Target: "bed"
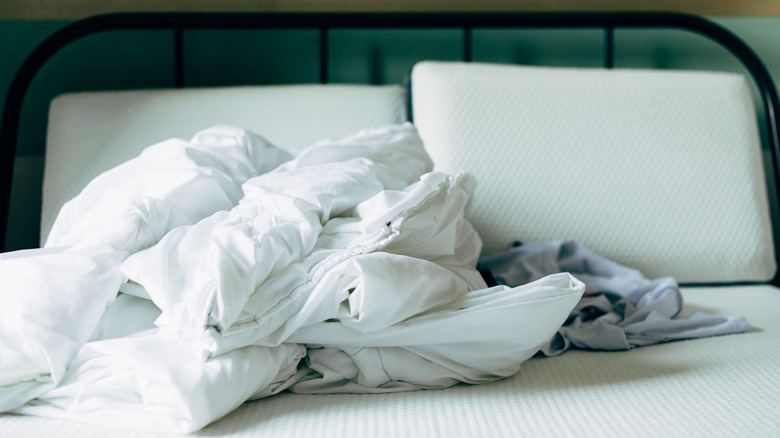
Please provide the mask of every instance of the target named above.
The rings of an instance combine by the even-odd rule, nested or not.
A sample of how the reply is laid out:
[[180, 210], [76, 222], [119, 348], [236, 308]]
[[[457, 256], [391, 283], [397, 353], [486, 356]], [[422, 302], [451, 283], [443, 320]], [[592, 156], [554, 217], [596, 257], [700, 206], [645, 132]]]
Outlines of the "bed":
[[[42, 44], [23, 65], [10, 90], [4, 111], [1, 137], [4, 173], [2, 222], [5, 228], [21, 105], [34, 74], [58, 49], [85, 35], [115, 29], [171, 29], [173, 36], [175, 89], [78, 92], [56, 97], [49, 110], [40, 241], [46, 242], [62, 206], [102, 172], [137, 155], [144, 147], [172, 137], [188, 138], [213, 124], [224, 123], [252, 130], [297, 154], [321, 138], [342, 138], [362, 129], [413, 122], [437, 170], [449, 173], [469, 171], [478, 182], [466, 216], [482, 238], [484, 254], [496, 254], [516, 242], [576, 241], [651, 278], [671, 276], [681, 283], [684, 306], [679, 318], [688, 318], [699, 312], [747, 319], [752, 327], [742, 333], [650, 345], [623, 351], [593, 351], [574, 349], [553, 357], [524, 358], [518, 372], [490, 383], [378, 394], [305, 394], [285, 392], [245, 403], [192, 435], [233, 437], [306, 435], [313, 436], [776, 436], [780, 431], [779, 325], [774, 311], [780, 307], [774, 236], [777, 221], [778, 99], [774, 84], [757, 56], [734, 35], [707, 20], [676, 14], [125, 14], [96, 17], [65, 27]], [[232, 28], [303, 28], [316, 30], [319, 84], [186, 88], [183, 36], [188, 29], [227, 29]], [[332, 30], [372, 28], [458, 31], [460, 60], [422, 60], [413, 64], [408, 85], [329, 84], [328, 56], [333, 49]], [[482, 31], [521, 28], [603, 28], [603, 68], [523, 66], [477, 62], [471, 43]], [[677, 28], [706, 35], [731, 51], [746, 68], [747, 74], [615, 68], [615, 29], [628, 28]], [[112, 417], [85, 422], [2, 413], [0, 431], [3, 436], [153, 436], [154, 423], [141, 426], [145, 431], [112, 426]]]

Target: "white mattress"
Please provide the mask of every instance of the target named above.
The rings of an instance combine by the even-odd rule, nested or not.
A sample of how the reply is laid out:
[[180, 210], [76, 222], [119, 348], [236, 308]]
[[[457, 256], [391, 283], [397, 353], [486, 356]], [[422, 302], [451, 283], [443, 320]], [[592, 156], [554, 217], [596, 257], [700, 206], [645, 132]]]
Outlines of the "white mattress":
[[248, 129], [265, 137], [277, 146], [298, 152], [316, 142], [328, 138], [340, 138], [367, 128], [373, 128], [406, 121], [405, 91], [401, 85], [376, 86], [331, 84], [327, 85], [260, 86], [75, 93], [64, 94], [55, 99], [50, 108], [44, 180], [41, 228], [41, 242], [45, 241], [59, 209], [97, 175], [137, 155], [143, 148], [172, 137], [190, 139], [196, 132], [217, 124], [226, 124]]
[[766, 281], [775, 273], [770, 219], [754, 104], [745, 77], [728, 73], [649, 70], [537, 67], [471, 63], [424, 62], [416, 65], [412, 74], [413, 119], [438, 170], [450, 173], [467, 169], [477, 177], [478, 187], [469, 217], [484, 240], [487, 254], [507, 247], [515, 240], [525, 242], [572, 240], [626, 266], [640, 269], [647, 277], [672, 276], [682, 283], [709, 282]]
[[[649, 346], [626, 352], [596, 352], [570, 351], [553, 358], [535, 358], [526, 362], [516, 376], [493, 384], [455, 387], [446, 390], [374, 395], [310, 395], [284, 394], [245, 405], [195, 435], [229, 437], [302, 436], [375, 437], [379, 436], [440, 437], [590, 436], [639, 437], [675, 436], [696, 437], [738, 436], [767, 437], [780, 436], [780, 381], [778, 340], [780, 336], [780, 290], [769, 286], [742, 286], [723, 288], [688, 288], [683, 290], [686, 315], [698, 311], [724, 315], [744, 316], [756, 327], [748, 333]], [[123, 430], [31, 417], [0, 415], [0, 436], [37, 438], [146, 437], [159, 436]]]
[[[780, 290], [767, 286], [746, 286], [727, 288], [684, 289], [687, 314], [700, 310], [713, 314], [745, 316], [756, 328], [749, 333], [658, 345], [617, 353], [570, 351], [559, 357], [528, 360], [516, 376], [490, 385], [460, 386], [445, 390], [375, 395], [307, 395], [285, 394], [246, 404], [195, 435], [224, 437], [311, 436], [367, 437], [386, 436], [435, 437], [514, 436], [780, 436], [780, 424], [776, 410], [780, 403], [780, 347], [780, 323], [775, 313], [780, 307]], [[249, 128], [284, 146], [297, 149], [325, 136], [342, 136], [361, 128], [403, 119], [403, 93], [396, 87], [376, 90], [375, 99], [345, 91], [343, 105], [323, 110], [340, 87], [303, 89], [297, 99], [295, 89], [269, 90], [259, 101], [263, 111], [231, 107], [232, 118], [226, 119], [219, 103], [235, 105], [237, 94], [247, 97], [243, 89], [231, 89], [224, 96], [205, 90], [187, 90], [178, 95], [119, 93], [72, 95], [53, 104], [49, 160], [65, 160], [76, 165], [58, 173], [47, 173], [45, 193], [49, 213], [68, 195], [62, 189], [75, 177], [88, 181], [99, 168], [107, 168], [130, 156], [104, 156], [102, 147], [108, 142], [133, 145], [123, 154], [172, 135], [187, 137], [211, 123], [230, 123]], [[0, 415], [0, 437], [126, 438], [159, 436], [131, 431], [32, 417]], [[73, 157], [68, 146], [79, 143], [85, 120], [94, 140], [79, 159]], [[746, 174], [755, 179], [756, 162], [749, 155], [739, 155]], [[742, 246], [754, 241], [750, 236], [728, 235]], [[749, 230], [764, 239], [768, 234], [761, 223]], [[170, 123], [170, 105], [178, 107], [178, 122]], [[109, 115], [99, 103], [121, 107]], [[343, 132], [310, 129], [315, 122], [319, 128], [339, 127]], [[281, 132], [310, 138], [283, 139]], [[66, 110], [64, 104], [75, 104], [81, 111]], [[674, 248], [669, 254], [685, 254], [685, 248]], [[758, 272], [763, 276], [771, 266], [762, 264]], [[85, 174], [80, 166], [85, 163], [91, 170]], [[109, 129], [108, 120], [121, 121]], [[480, 150], [472, 150], [470, 157], [480, 156]], [[296, 130], [289, 127], [308, 125], [307, 129]], [[647, 251], [648, 260], [659, 256]], [[203, 103], [212, 98], [213, 106]], [[318, 106], [306, 106], [316, 100]]]

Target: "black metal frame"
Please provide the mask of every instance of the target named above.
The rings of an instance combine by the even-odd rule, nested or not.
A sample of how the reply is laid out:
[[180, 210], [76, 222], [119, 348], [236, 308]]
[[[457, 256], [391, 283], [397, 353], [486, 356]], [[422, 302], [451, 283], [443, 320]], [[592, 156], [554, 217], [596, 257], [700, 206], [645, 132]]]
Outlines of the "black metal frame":
[[[598, 28], [604, 29], [604, 68], [614, 68], [614, 29], [619, 28], [669, 28], [687, 30], [710, 38], [730, 51], [747, 69], [759, 90], [766, 118], [766, 133], [772, 157], [771, 167], [775, 176], [775, 186], [780, 187], [779, 161], [780, 155], [780, 140], [777, 120], [780, 109], [776, 87], [762, 62], [749, 46], [728, 30], [706, 19], [686, 14], [659, 12], [608, 13], [564, 13], [135, 13], [102, 15], [75, 22], [52, 34], [31, 53], [16, 73], [7, 95], [0, 125], [0, 247], [4, 248], [8, 220], [11, 186], [21, 109], [28, 89], [33, 79], [45, 63], [62, 48], [85, 36], [110, 30], [171, 30], [173, 34], [174, 84], [178, 87], [185, 87], [183, 31], [191, 29], [318, 29], [320, 36], [319, 56], [320, 60], [320, 82], [328, 83], [328, 35], [330, 30], [371, 28], [394, 29], [460, 29], [463, 33], [463, 61], [472, 61], [472, 30], [476, 28]], [[775, 258], [780, 261], [780, 245], [775, 243]], [[771, 282], [780, 286], [780, 271]]]

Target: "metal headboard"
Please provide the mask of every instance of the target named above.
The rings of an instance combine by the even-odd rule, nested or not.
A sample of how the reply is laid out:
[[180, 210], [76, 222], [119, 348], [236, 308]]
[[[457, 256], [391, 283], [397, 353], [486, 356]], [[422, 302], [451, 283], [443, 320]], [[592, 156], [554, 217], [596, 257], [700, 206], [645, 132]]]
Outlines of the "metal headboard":
[[[777, 119], [780, 109], [776, 88], [765, 66], [752, 49], [730, 31], [708, 20], [691, 15], [676, 13], [649, 12], [645, 13], [245, 13], [135, 13], [102, 15], [75, 22], [52, 34], [31, 53], [18, 70], [8, 91], [0, 126], [0, 248], [4, 248], [7, 229], [12, 178], [19, 130], [20, 115], [27, 91], [34, 77], [52, 56], [65, 46], [85, 36], [111, 30], [171, 30], [173, 41], [174, 84], [178, 87], [186, 86], [184, 56], [183, 31], [195, 29], [317, 29], [319, 33], [319, 80], [324, 83], [328, 82], [329, 32], [334, 29], [458, 29], [462, 32], [462, 59], [470, 62], [472, 58], [472, 33], [473, 29], [494, 28], [590, 28], [603, 29], [603, 66], [613, 68], [615, 28], [667, 28], [687, 30], [710, 38], [729, 50], [746, 68], [754, 81], [762, 100], [766, 121], [766, 136], [771, 154], [771, 167], [775, 176], [775, 186], [779, 188], [778, 161], [780, 154], [780, 142]], [[780, 260], [780, 244], [775, 243], [776, 260]], [[780, 283], [776, 274], [773, 284]]]

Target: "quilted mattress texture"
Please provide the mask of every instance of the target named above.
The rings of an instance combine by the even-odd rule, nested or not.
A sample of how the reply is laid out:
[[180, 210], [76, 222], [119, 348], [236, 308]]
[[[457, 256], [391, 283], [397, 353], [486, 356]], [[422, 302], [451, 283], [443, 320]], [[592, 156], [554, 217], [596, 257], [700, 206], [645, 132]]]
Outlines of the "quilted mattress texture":
[[425, 62], [417, 64], [412, 73], [412, 110], [415, 123], [438, 170], [449, 172], [468, 170], [476, 176], [478, 187], [469, 217], [484, 240], [487, 254], [502, 249], [516, 241], [574, 240], [626, 266], [640, 269], [647, 277], [672, 276], [681, 282], [769, 281], [775, 272], [769, 213], [755, 108], [746, 80], [741, 75], [728, 73], [618, 69], [537, 67], [455, 62]]
[[402, 86], [328, 85], [306, 85], [229, 87], [195, 89], [70, 93], [57, 97], [50, 107], [43, 191], [41, 242], [45, 241], [59, 209], [97, 175], [137, 155], [145, 147], [173, 137], [189, 140], [194, 133], [217, 124], [238, 126], [260, 134], [277, 146], [297, 152], [325, 138], [341, 138], [363, 129], [401, 123], [406, 120], [405, 92]]
[[[776, 309], [780, 308], [780, 290], [769, 286], [683, 288], [686, 316], [698, 311], [731, 316], [745, 316], [755, 327], [748, 333], [654, 345], [623, 352], [570, 351], [554, 358], [534, 358], [524, 363], [517, 375], [495, 383], [475, 386], [463, 385], [447, 389], [376, 395], [316, 395], [284, 394], [248, 403], [193, 436], [242, 438], [275, 436], [338, 437], [492, 437], [545, 436], [654, 437], [661, 436], [716, 437], [734, 436], [773, 437], [780, 435], [780, 417], [776, 414], [780, 401], [780, 351], [777, 347], [780, 330]], [[0, 415], [0, 436], [36, 438], [159, 437], [126, 430], [26, 416]]]

